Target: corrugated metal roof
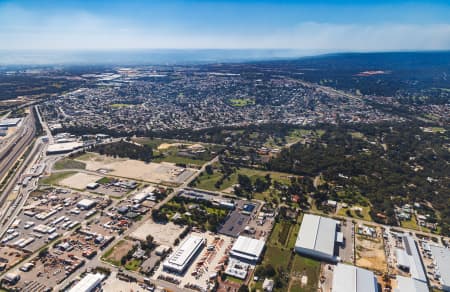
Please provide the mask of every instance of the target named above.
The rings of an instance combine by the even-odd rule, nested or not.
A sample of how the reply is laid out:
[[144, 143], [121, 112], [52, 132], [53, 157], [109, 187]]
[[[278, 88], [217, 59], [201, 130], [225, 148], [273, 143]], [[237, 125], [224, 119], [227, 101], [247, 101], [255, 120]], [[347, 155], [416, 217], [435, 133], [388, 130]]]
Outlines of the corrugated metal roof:
[[333, 275], [333, 281], [332, 292], [377, 292], [377, 286], [376, 279], [373, 272], [364, 269], [349, 265], [343, 264], [338, 264], [335, 269]]
[[333, 256], [336, 236], [336, 228], [337, 222], [332, 219], [315, 215], [305, 214], [303, 218], [302, 223], [296, 242], [296, 247], [314, 250]]
[[437, 246], [433, 245], [431, 245], [431, 249], [433, 257], [436, 263], [440, 273], [442, 285], [443, 284], [447, 286], [450, 286], [450, 249]]
[[419, 252], [416, 244], [414, 240], [411, 236], [407, 235], [406, 234], [403, 238], [403, 240], [405, 245], [406, 253], [408, 254], [410, 263], [410, 271], [412, 278], [425, 282], [427, 282], [427, 278], [426, 275], [423, 265], [420, 253]]
[[239, 236], [233, 245], [231, 252], [237, 256], [239, 256], [250, 259], [251, 260], [258, 260], [263, 250], [265, 243], [263, 240], [259, 240], [243, 236]]
[[394, 292], [429, 292], [429, 290], [427, 284], [421, 281], [411, 278], [401, 276], [397, 276], [397, 287]]

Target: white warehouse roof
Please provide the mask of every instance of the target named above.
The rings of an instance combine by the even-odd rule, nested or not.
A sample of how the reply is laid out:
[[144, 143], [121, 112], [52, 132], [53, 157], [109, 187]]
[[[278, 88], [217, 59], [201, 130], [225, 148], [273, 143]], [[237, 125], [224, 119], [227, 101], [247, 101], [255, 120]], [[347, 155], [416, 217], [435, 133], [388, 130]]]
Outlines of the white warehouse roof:
[[88, 292], [92, 291], [102, 282], [105, 277], [105, 275], [99, 273], [95, 274], [89, 273], [74, 286], [68, 291], [71, 292]]
[[337, 221], [329, 218], [309, 214], [305, 214], [303, 218], [300, 230], [296, 240], [295, 249], [296, 252], [318, 257], [322, 259], [334, 260], [334, 251], [336, 236]]
[[440, 277], [441, 277], [441, 282], [443, 285], [445, 289], [443, 290], [448, 291], [450, 291], [450, 249], [433, 245], [431, 245], [431, 250], [433, 257], [438, 269]]
[[265, 241], [251, 238], [243, 236], [239, 236], [233, 245], [232, 250], [231, 248], [230, 254], [235, 257], [255, 262], [259, 260], [265, 245]]
[[368, 270], [349, 265], [339, 263], [335, 268], [333, 275], [332, 292], [378, 292], [378, 287], [376, 279], [374, 273]]
[[404, 237], [403, 235], [403, 240], [405, 248], [405, 251], [408, 257], [410, 264], [409, 268], [412, 278], [422, 281], [426, 283], [427, 279], [426, 275], [420, 254], [414, 239], [410, 236], [409, 235], [405, 235]]
[[400, 276], [397, 276], [397, 288], [393, 291], [398, 292], [429, 292], [429, 290], [427, 284], [421, 281], [412, 278]]
[[55, 153], [59, 153], [70, 152], [76, 149], [83, 147], [83, 143], [77, 142], [69, 142], [67, 143], [58, 143], [49, 145], [47, 149], [47, 153], [50, 154]]
[[163, 264], [163, 267], [167, 269], [172, 270], [178, 273], [182, 273], [188, 266], [188, 265], [195, 256], [199, 250], [205, 242], [205, 239], [199, 236], [195, 235], [191, 235], [181, 243], [173, 253], [167, 258]]

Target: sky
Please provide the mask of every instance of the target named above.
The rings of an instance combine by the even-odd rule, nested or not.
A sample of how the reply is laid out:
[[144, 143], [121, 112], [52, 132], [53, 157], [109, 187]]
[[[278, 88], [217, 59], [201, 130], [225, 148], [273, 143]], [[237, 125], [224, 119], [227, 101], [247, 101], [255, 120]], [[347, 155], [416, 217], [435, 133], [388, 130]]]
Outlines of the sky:
[[61, 0], [57, 1], [43, 0], [14, 1], [0, 0], [0, 50], [108, 50], [141, 49], [284, 49], [333, 52], [354, 51], [450, 50], [450, 1], [434, 1], [364, 0], [352, 1], [338, 0], [320, 1], [218, 0], [214, 1], [200, 0], [155, 0], [139, 1], [135, 0], [81, 1]]

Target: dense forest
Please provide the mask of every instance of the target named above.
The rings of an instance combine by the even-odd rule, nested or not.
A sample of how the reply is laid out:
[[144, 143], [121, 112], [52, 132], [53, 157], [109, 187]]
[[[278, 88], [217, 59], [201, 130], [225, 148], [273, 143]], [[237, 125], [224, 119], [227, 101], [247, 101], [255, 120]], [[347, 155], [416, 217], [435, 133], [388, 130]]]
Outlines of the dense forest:
[[331, 185], [339, 186], [345, 190], [352, 190], [355, 196], [362, 196], [368, 199], [372, 206], [371, 215], [375, 220], [382, 221], [377, 214], [382, 214], [388, 217], [388, 223], [393, 223], [395, 204], [416, 202], [429, 203], [438, 211], [442, 224], [442, 233], [450, 235], [450, 195], [449, 191], [450, 181], [450, 165], [449, 138], [448, 131], [427, 132], [417, 125], [410, 124], [401, 124], [355, 125], [335, 127], [331, 126], [325, 127], [326, 133], [315, 141], [305, 144], [298, 143], [288, 149], [284, 149], [279, 156], [269, 161], [266, 165], [268, 169], [293, 173], [313, 177], [320, 175]]

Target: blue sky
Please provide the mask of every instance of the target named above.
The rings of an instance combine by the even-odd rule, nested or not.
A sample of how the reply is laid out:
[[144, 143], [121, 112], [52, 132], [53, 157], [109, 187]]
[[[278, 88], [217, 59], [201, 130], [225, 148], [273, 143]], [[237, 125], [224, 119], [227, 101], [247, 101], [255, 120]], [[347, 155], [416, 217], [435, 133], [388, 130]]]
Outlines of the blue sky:
[[367, 0], [351, 1], [338, 0], [320, 1], [254, 1], [208, 0], [162, 1], [157, 0], [139, 1], [135, 0], [121, 1], [116, 0], [102, 1], [72, 1], [68, 0], [52, 1], [44, 0], [14, 1], [0, 0], [0, 49], [13, 50], [62, 49], [100, 49], [192, 48], [243, 49], [290, 49], [310, 51], [379, 51], [402, 50], [450, 50], [450, 1], [371, 1]]

